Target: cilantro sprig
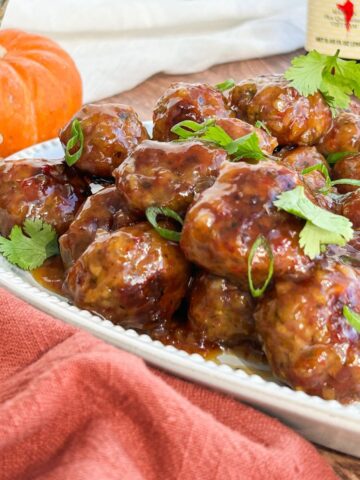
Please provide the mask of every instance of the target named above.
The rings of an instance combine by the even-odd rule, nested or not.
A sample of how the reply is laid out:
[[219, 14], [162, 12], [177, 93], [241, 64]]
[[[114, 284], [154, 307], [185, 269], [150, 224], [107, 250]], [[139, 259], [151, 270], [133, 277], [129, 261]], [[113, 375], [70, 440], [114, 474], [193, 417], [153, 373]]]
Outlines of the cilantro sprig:
[[354, 61], [344, 60], [339, 58], [340, 51], [338, 50], [334, 56], [321, 54], [315, 50], [311, 50], [307, 55], [302, 55], [294, 58], [291, 63], [292, 65], [284, 74], [285, 78], [290, 81], [290, 85], [294, 87], [299, 93], [305, 96], [311, 95], [318, 91], [322, 93], [334, 115], [338, 108], [347, 108], [350, 102], [351, 94], [360, 98], [360, 65]]
[[42, 265], [46, 259], [59, 253], [57, 235], [53, 227], [39, 219], [26, 219], [22, 228], [16, 224], [12, 229], [8, 239], [4, 237], [0, 236], [0, 251], [9, 262], [25, 270], [32, 270]]
[[306, 255], [313, 259], [322, 252], [326, 245], [333, 244], [343, 246], [353, 238], [354, 232], [351, 221], [343, 216], [332, 213], [316, 205], [307, 198], [303, 186], [298, 186], [295, 189], [281, 193], [274, 203], [276, 207], [307, 221], [300, 234], [300, 238], [299, 245], [303, 248]]
[[171, 128], [171, 132], [175, 133], [181, 139], [187, 140], [190, 139], [196, 139], [212, 143], [226, 150], [230, 156], [232, 161], [237, 161], [244, 158], [259, 161], [264, 159], [265, 155], [259, 145], [259, 138], [255, 132], [250, 133], [234, 140], [227, 134], [223, 128], [216, 124], [216, 119], [209, 119], [202, 123], [198, 123], [193, 121], [187, 120], [180, 122]]

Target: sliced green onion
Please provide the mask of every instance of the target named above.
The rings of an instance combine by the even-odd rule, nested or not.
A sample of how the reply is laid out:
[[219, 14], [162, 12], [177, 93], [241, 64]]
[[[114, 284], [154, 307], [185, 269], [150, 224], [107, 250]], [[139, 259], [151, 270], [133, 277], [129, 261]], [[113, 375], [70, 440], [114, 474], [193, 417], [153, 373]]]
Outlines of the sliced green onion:
[[308, 174], [314, 171], [318, 171], [324, 175], [326, 185], [325, 187], [320, 189], [319, 191], [324, 194], [327, 194], [331, 188], [332, 184], [330, 176], [327, 167], [322, 163], [318, 163], [318, 164], [308, 167], [302, 170], [301, 174], [304, 175]]
[[176, 231], [167, 229], [162, 227], [158, 224], [157, 220], [158, 214], [175, 220], [183, 226], [183, 219], [176, 212], [169, 208], [165, 207], [148, 207], [145, 213], [148, 221], [153, 227], [159, 235], [168, 240], [179, 242], [181, 237], [181, 232]]
[[308, 167], [302, 170], [301, 174], [304, 175], [305, 175], [314, 171], [318, 171], [322, 173], [324, 175], [326, 182], [326, 183], [330, 185], [331, 181], [331, 180], [327, 167], [322, 163], [318, 163], [318, 164]]
[[[248, 281], [251, 294], [255, 298], [260, 297], [264, 293], [268, 286], [272, 278], [274, 270], [274, 256], [269, 242], [263, 235], [259, 235], [253, 244], [250, 251], [248, 259]], [[256, 253], [259, 248], [264, 248], [269, 256], [270, 262], [268, 273], [266, 280], [261, 288], [255, 288], [252, 277], [252, 265], [254, 257]]]
[[263, 122], [259, 120], [257, 120], [254, 126], [257, 128], [264, 130], [267, 134], [271, 136], [271, 132], [270, 131], [264, 122]]
[[360, 187], [360, 180], [352, 179], [341, 179], [333, 181], [331, 183], [332, 186], [339, 185], [348, 185], [353, 186]]
[[345, 152], [340, 152], [329, 154], [327, 157], [327, 162], [330, 164], [334, 164], [346, 157], [350, 155], [354, 155], [355, 153], [356, 152], [343, 151]]
[[357, 313], [352, 310], [347, 306], [345, 305], [343, 308], [343, 314], [348, 321], [351, 326], [358, 332], [360, 333], [360, 314]]
[[223, 92], [232, 88], [235, 86], [235, 81], [232, 79], [228, 79], [223, 82], [219, 83], [215, 85], [215, 88], [221, 92]]
[[[82, 154], [84, 145], [84, 136], [79, 119], [74, 119], [71, 125], [71, 137], [67, 143], [65, 151], [65, 159], [66, 163], [70, 166], [74, 165], [80, 158]], [[70, 152], [75, 146], [79, 145], [77, 151], [71, 154]]]

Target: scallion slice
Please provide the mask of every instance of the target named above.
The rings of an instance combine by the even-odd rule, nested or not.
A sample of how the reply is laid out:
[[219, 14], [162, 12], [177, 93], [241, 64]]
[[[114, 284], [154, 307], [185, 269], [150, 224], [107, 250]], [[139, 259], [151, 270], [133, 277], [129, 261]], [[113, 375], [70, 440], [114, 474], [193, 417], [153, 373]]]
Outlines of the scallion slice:
[[340, 180], [335, 180], [331, 182], [332, 187], [333, 186], [338, 185], [348, 185], [353, 186], [360, 187], [360, 180], [352, 179], [338, 179]]
[[228, 79], [223, 82], [219, 83], [215, 85], [215, 88], [221, 92], [223, 92], [232, 88], [235, 86], [235, 81], [232, 79]]
[[308, 167], [302, 170], [301, 174], [304, 175], [308, 174], [315, 171], [318, 171], [324, 175], [326, 186], [320, 189], [320, 193], [322, 193], [326, 195], [330, 191], [332, 184], [330, 176], [327, 167], [322, 163], [318, 163], [318, 164]]
[[[65, 150], [65, 159], [66, 163], [70, 166], [74, 165], [80, 158], [82, 154], [84, 145], [84, 136], [79, 119], [74, 119], [71, 125], [71, 137], [67, 143]], [[77, 146], [78, 144], [78, 148], [75, 153], [70, 153], [73, 148]]]
[[350, 155], [354, 155], [356, 153], [354, 152], [345, 151], [343, 152], [339, 152], [333, 153], [328, 155], [326, 159], [329, 164], [334, 164], [346, 157]]
[[267, 134], [271, 136], [271, 133], [269, 129], [263, 121], [257, 120], [254, 126], [257, 128], [264, 130]]
[[[250, 251], [248, 259], [248, 281], [251, 294], [255, 298], [260, 297], [264, 293], [268, 286], [273, 276], [274, 268], [274, 256], [269, 242], [263, 235], [259, 235], [253, 244]], [[259, 248], [264, 248], [269, 256], [270, 263], [267, 277], [262, 287], [260, 288], [255, 288], [252, 276], [252, 266], [253, 260]]]
[[352, 310], [346, 305], [343, 308], [343, 314], [348, 321], [351, 326], [358, 332], [360, 333], [360, 314], [357, 313]]
[[169, 208], [165, 207], [148, 207], [145, 213], [148, 221], [153, 227], [159, 235], [168, 240], [179, 242], [181, 237], [181, 232], [174, 231], [160, 226], [157, 221], [157, 216], [161, 215], [175, 220], [183, 226], [183, 219], [176, 212]]

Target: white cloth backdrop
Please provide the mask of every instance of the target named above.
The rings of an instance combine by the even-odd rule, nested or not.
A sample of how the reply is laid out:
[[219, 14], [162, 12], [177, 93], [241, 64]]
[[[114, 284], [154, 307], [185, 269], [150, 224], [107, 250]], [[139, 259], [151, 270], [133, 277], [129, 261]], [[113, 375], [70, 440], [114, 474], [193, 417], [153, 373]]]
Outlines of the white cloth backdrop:
[[206, 69], [212, 65], [225, 62], [288, 52], [302, 46], [304, 42], [306, 0], [10, 0], [2, 27], [14, 27], [47, 35], [59, 42], [74, 58], [80, 70], [84, 83], [84, 98], [86, 102], [106, 97], [131, 88], [157, 72], [178, 73], [189, 73]]

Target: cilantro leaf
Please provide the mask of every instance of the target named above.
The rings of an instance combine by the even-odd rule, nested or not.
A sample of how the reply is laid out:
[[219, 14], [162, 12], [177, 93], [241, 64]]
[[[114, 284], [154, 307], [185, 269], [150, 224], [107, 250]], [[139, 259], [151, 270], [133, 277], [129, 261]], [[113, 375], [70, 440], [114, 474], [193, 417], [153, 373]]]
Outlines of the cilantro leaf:
[[171, 131], [177, 135], [182, 139], [197, 139], [213, 143], [227, 151], [233, 161], [237, 161], [243, 158], [261, 160], [265, 158], [265, 156], [259, 145], [259, 138], [255, 132], [250, 133], [234, 140], [227, 134], [223, 128], [215, 124], [216, 119], [210, 119], [200, 124], [193, 121], [184, 121], [180, 122], [171, 128]]
[[305, 55], [301, 55], [292, 59], [291, 64], [292, 65], [284, 74], [285, 78], [291, 82], [291, 85], [303, 95], [306, 96], [313, 94], [318, 90], [321, 84], [323, 71], [327, 64], [327, 56], [321, 54], [315, 50], [314, 50]]
[[323, 246], [333, 244], [341, 246], [345, 246], [346, 241], [341, 235], [336, 233], [330, 232], [315, 225], [311, 222], [307, 221], [304, 227], [300, 233], [300, 238], [299, 243], [305, 254], [309, 256], [311, 260], [312, 259], [319, 255], [323, 249]]
[[339, 58], [339, 50], [334, 56], [324, 55], [314, 50], [305, 55], [297, 56], [291, 61], [292, 65], [284, 74], [285, 78], [290, 81], [290, 85], [294, 87], [301, 95], [307, 96], [313, 94], [317, 91], [321, 92], [334, 114], [338, 108], [347, 108], [352, 94], [360, 98], [360, 65], [353, 61], [345, 60]]
[[[330, 212], [314, 204], [306, 197], [304, 187], [299, 186], [292, 190], [284, 192], [273, 202], [276, 207], [301, 218], [308, 221], [304, 228], [300, 234], [301, 245], [305, 252], [311, 258], [313, 258], [321, 253], [321, 246], [329, 244], [334, 244], [343, 245], [353, 238], [354, 232], [350, 220], [345, 217]], [[316, 230], [312, 227], [318, 227]]]
[[359, 314], [351, 309], [346, 305], [343, 308], [343, 314], [348, 321], [351, 326], [358, 332], [360, 333], [360, 314]]
[[20, 226], [15, 225], [12, 229], [8, 239], [4, 237], [0, 236], [0, 251], [10, 263], [14, 264], [25, 270], [32, 270], [42, 265], [46, 259], [59, 253], [56, 233], [52, 226], [39, 219], [26, 219], [23, 226], [23, 230]]

